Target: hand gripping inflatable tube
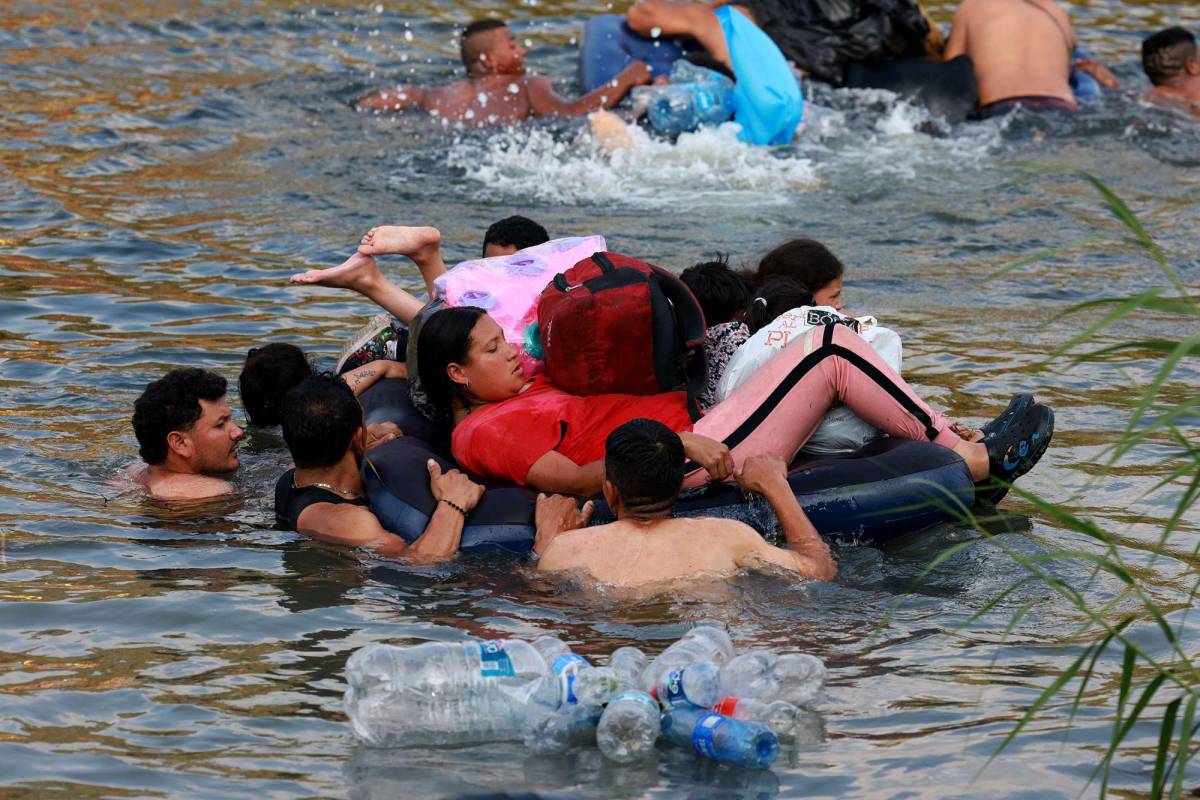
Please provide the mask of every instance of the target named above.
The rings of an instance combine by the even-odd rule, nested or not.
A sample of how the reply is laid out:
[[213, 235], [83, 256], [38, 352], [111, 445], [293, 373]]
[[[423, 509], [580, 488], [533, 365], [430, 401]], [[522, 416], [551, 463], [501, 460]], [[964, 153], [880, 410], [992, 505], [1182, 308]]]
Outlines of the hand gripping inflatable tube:
[[[952, 450], [925, 442], [882, 438], [849, 455], [800, 461], [789, 472], [789, 481], [802, 507], [825, 538], [877, 544], [952, 519], [957, 511], [973, 504], [973, 484], [965, 463]], [[431, 424], [412, 407], [405, 380], [382, 380], [361, 397], [368, 422], [394, 421], [406, 435], [369, 451], [364, 462], [364, 477], [370, 506], [384, 527], [411, 542], [421, 535], [436, 506], [429, 488], [426, 460], [433, 457], [445, 469], [456, 468], [445, 448], [419, 436], [432, 436]], [[468, 514], [461, 542], [462, 551], [528, 553], [533, 545], [536, 491], [504, 481], [480, 480], [487, 487], [480, 504]], [[682, 493], [675, 510], [675, 516], [718, 516], [743, 520], [765, 534], [777, 525], [773, 514], [761, 497], [748, 498], [735, 484], [716, 484]], [[613, 520], [610, 511], [598, 500], [593, 525]]]

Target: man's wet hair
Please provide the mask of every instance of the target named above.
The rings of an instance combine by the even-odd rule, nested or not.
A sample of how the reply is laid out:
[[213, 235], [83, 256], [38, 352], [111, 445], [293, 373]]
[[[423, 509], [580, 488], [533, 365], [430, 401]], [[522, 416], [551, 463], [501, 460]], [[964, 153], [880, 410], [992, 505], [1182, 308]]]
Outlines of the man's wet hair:
[[1141, 50], [1143, 69], [1153, 85], [1158, 86], [1179, 74], [1184, 68], [1187, 60], [1197, 57], [1197, 47], [1194, 35], [1182, 27], [1174, 26], [1155, 33], [1143, 41]]
[[741, 275], [730, 268], [727, 256], [717, 254], [716, 260], [698, 263], [684, 270], [680, 276], [696, 298], [702, 309], [707, 326], [731, 322], [744, 312], [751, 297], [750, 287]]
[[239, 386], [242, 403], [252, 424], [265, 426], [280, 425], [282, 401], [286, 393], [305, 379], [313, 375], [313, 370], [307, 358], [298, 346], [285, 343], [272, 343], [249, 351], [239, 378]]
[[319, 468], [332, 466], [342, 459], [350, 446], [354, 435], [363, 425], [362, 409], [352, 391], [343, 380], [329, 373], [307, 378], [286, 393], [282, 407], [282, 433], [296, 466], [300, 468]]
[[680, 493], [684, 477], [685, 451], [679, 435], [659, 421], [641, 418], [623, 424], [607, 436], [605, 448], [605, 478], [617, 489], [624, 507], [631, 512], [650, 513], [669, 512]]
[[139, 454], [145, 463], [155, 465], [163, 463], [168, 455], [167, 436], [174, 431], [186, 432], [190, 430], [204, 413], [199, 400], [216, 401], [226, 396], [227, 384], [225, 377], [200, 368], [177, 368], [149, 384], [135, 402], [132, 423], [139, 446]]
[[487, 51], [487, 46], [484, 45], [482, 35], [508, 26], [504, 20], [496, 18], [486, 18], [473, 21], [467, 25], [461, 36], [460, 43], [460, 53], [463, 64], [467, 67], [468, 71], [479, 62], [481, 55]]
[[546, 229], [538, 223], [526, 217], [518, 215], [513, 215], [500, 220], [492, 224], [485, 233], [482, 250], [486, 253], [487, 245], [492, 244], [502, 246], [514, 246], [519, 250], [547, 242], [550, 238]]
[[808, 238], [796, 238], [780, 244], [761, 259], [756, 275], [759, 286], [772, 278], [784, 278], [797, 282], [811, 293], [815, 293], [837, 278], [843, 276], [845, 269], [843, 264], [824, 244]]

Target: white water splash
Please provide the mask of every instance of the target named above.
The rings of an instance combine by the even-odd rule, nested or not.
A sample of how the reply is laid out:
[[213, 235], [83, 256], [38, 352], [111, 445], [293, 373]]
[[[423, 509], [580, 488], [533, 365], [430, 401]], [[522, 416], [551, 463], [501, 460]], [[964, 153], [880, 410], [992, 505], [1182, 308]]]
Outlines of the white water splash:
[[721, 205], [785, 205], [794, 194], [813, 191], [819, 184], [810, 161], [791, 152], [753, 146], [737, 141], [737, 125], [728, 124], [680, 136], [675, 144], [651, 137], [639, 128], [630, 128], [634, 146], [610, 154], [597, 146], [585, 130], [567, 140], [540, 129], [509, 129], [484, 139], [469, 136], [459, 137], [448, 150], [448, 166], [464, 170], [467, 178], [480, 184], [482, 195], [572, 205], [614, 204], [629, 207], [662, 208], [683, 204], [691, 207], [703, 197], [718, 198]]

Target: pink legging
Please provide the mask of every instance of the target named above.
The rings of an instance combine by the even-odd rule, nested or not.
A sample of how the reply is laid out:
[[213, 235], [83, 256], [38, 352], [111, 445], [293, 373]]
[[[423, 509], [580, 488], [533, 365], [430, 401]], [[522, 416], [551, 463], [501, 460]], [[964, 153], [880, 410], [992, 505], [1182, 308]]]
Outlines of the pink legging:
[[[746, 459], [757, 456], [779, 457], [790, 463], [833, 405], [840, 400], [866, 422], [891, 436], [932, 442], [952, 449], [961, 439], [948, 426], [950, 421], [927, 406], [864, 339], [843, 325], [830, 325], [809, 330], [806, 334], [783, 348], [742, 385], [695, 423], [694, 432], [728, 444], [738, 470]], [[685, 477], [685, 488], [701, 485], [708, 479], [704, 469], [695, 469]]]

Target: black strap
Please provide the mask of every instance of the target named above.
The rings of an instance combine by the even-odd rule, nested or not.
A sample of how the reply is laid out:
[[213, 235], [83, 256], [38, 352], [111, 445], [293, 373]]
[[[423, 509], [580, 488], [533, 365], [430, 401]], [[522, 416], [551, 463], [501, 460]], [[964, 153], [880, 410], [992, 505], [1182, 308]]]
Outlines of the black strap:
[[607, 274], [612, 272], [616, 269], [613, 264], [605, 252], [597, 252], [592, 255], [592, 260], [600, 267], [602, 274]]
[[[825, 325], [821, 346], [803, 358], [779, 383], [762, 403], [733, 431], [722, 441], [731, 450], [744, 441], [778, 406], [799, 381], [822, 361], [832, 356], [840, 356], [885, 390], [916, 419], [924, 425], [927, 438], [932, 441], [938, 434], [928, 413], [914, 401], [879, 369], [853, 351], [832, 342], [835, 325]], [[685, 464], [685, 474], [701, 467], [690, 461]]]

